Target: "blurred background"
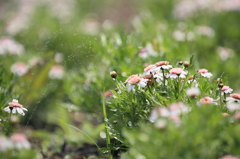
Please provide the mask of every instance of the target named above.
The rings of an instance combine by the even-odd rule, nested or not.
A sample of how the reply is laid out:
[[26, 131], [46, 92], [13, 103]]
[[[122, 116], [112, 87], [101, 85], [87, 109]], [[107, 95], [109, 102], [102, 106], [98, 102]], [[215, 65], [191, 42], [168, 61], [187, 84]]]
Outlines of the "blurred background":
[[240, 0], [140, 0], [123, 0], [119, 1], [107, 0], [87, 0], [7, 0], [0, 0], [0, 33], [1, 101], [1, 112], [2, 119], [7, 119], [8, 115], [3, 110], [12, 99], [16, 99], [29, 110], [24, 117], [15, 116], [14, 125], [14, 131], [26, 134], [33, 145], [44, 153], [50, 156], [55, 152], [60, 151], [62, 145], [66, 142], [79, 147], [85, 142], [92, 143], [89, 139], [66, 124], [74, 125], [90, 135], [93, 139], [98, 140], [102, 138], [101, 134], [104, 129], [102, 117], [102, 94], [108, 101], [111, 94], [108, 90], [115, 89], [115, 83], [109, 75], [109, 71], [117, 71], [119, 80], [125, 81], [132, 74], [142, 73], [144, 66], [160, 61], [167, 60], [173, 65], [180, 61], [188, 61], [191, 55], [194, 55], [194, 68], [207, 68], [214, 75], [212, 79], [223, 78], [225, 85], [229, 85], [233, 88], [235, 93], [240, 93], [240, 66], [239, 62], [240, 54]]

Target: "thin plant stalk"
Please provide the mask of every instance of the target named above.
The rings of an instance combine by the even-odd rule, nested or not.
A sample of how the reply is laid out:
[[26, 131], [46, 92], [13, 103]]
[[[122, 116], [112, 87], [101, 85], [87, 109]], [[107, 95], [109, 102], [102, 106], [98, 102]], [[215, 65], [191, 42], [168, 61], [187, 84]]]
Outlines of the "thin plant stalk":
[[223, 102], [222, 97], [221, 87], [220, 89], [220, 104], [222, 107], [222, 100]]
[[177, 80], [176, 89], [176, 97], [175, 95], [176, 99], [177, 100], [178, 100], [180, 93], [180, 82], [181, 78], [178, 76]]
[[12, 126], [11, 122], [12, 110], [11, 111], [9, 117], [9, 118], [8, 122], [9, 120], [8, 124], [9, 124], [6, 135], [9, 136], [11, 132]]
[[111, 151], [109, 147], [110, 143], [110, 138], [107, 126], [108, 126], [107, 121], [108, 120], [107, 117], [106, 109], [105, 100], [104, 93], [102, 96], [102, 104], [103, 112], [105, 127], [106, 139], [106, 143], [108, 151], [108, 159], [112, 159]]
[[164, 91], [166, 91], [165, 80], [166, 80], [164, 72], [164, 69], [162, 69], [163, 77], [163, 85]]
[[224, 101], [226, 101], [226, 93], [224, 93]]

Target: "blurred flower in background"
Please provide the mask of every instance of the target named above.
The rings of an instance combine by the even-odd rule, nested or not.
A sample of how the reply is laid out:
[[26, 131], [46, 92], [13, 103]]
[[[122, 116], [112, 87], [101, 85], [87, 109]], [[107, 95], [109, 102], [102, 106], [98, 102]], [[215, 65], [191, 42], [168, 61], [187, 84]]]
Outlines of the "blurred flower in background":
[[11, 72], [19, 76], [23, 76], [24, 75], [28, 72], [29, 68], [24, 62], [18, 62], [14, 63], [11, 67]]
[[21, 55], [25, 50], [24, 51], [24, 46], [17, 42], [13, 39], [10, 37], [2, 37], [0, 40], [0, 55], [7, 55], [5, 54], [14, 55]]
[[62, 79], [64, 75], [64, 67], [61, 65], [55, 64], [57, 65], [53, 65], [50, 70], [48, 74], [49, 78], [54, 79]]
[[16, 149], [30, 149], [31, 147], [31, 146], [28, 140], [27, 139], [27, 138], [24, 134], [20, 133], [15, 133], [11, 135], [10, 140], [12, 141], [13, 145]]

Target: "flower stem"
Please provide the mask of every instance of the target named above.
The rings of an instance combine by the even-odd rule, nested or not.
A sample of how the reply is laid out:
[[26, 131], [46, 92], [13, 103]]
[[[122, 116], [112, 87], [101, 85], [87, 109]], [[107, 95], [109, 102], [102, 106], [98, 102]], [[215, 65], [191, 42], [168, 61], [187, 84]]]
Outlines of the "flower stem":
[[11, 134], [11, 130], [12, 126], [11, 121], [12, 111], [11, 111], [9, 116], [8, 125], [9, 123], [7, 131], [6, 136], [9, 136]]
[[178, 76], [176, 87], [176, 97], [175, 95], [176, 99], [177, 100], [178, 100], [180, 92], [180, 82], [181, 78], [179, 77]]
[[163, 85], [164, 91], [166, 91], [165, 80], [166, 80], [164, 72], [164, 69], [162, 69], [163, 77]]
[[224, 93], [224, 100], [226, 103], [226, 93]]
[[222, 97], [221, 88], [219, 89], [220, 91], [220, 104], [222, 107]]
[[110, 138], [107, 126], [108, 126], [107, 121], [108, 121], [107, 116], [106, 109], [105, 100], [104, 93], [102, 96], [102, 103], [103, 113], [105, 126], [106, 140], [107, 149], [109, 149], [108, 152], [108, 159], [112, 159], [112, 157], [110, 147]]

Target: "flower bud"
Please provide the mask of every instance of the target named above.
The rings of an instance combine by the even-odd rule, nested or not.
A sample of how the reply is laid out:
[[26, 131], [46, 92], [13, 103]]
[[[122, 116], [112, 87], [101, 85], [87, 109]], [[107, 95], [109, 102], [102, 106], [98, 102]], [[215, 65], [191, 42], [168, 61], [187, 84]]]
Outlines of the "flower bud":
[[222, 79], [218, 78], [217, 81], [217, 83], [222, 83]]
[[224, 85], [221, 83], [219, 83], [218, 86], [220, 88], [222, 88]]
[[110, 74], [111, 77], [115, 80], [117, 76], [117, 73], [115, 71], [111, 71]]
[[160, 91], [161, 95], [165, 96], [166, 94], [167, 96], [167, 92], [165, 91], [161, 91], [161, 93]]
[[181, 61], [178, 62], [179, 65], [183, 65], [183, 62]]
[[189, 62], [185, 61], [183, 64], [185, 68], [189, 66]]

